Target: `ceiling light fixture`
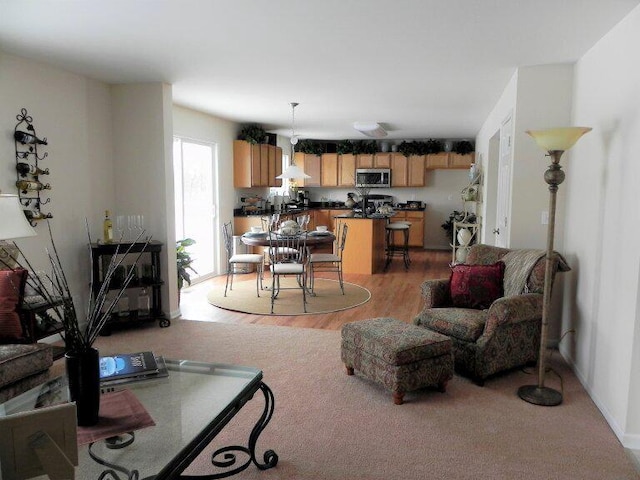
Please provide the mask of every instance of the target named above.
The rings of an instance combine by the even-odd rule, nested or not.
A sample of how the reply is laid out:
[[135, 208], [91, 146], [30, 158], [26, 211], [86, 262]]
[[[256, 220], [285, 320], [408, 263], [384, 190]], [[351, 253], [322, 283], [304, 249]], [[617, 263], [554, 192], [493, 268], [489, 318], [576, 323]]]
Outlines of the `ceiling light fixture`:
[[298, 138], [295, 133], [295, 108], [299, 105], [296, 101], [291, 103], [292, 111], [291, 136], [290, 140], [291, 146], [290, 164], [282, 174], [275, 177], [278, 179], [299, 179], [312, 178], [308, 175], [299, 167], [295, 165], [295, 146], [298, 142]]
[[379, 123], [373, 122], [355, 122], [353, 125], [354, 129], [355, 129], [366, 136], [373, 138], [382, 138], [387, 136], [387, 133], [383, 127]]

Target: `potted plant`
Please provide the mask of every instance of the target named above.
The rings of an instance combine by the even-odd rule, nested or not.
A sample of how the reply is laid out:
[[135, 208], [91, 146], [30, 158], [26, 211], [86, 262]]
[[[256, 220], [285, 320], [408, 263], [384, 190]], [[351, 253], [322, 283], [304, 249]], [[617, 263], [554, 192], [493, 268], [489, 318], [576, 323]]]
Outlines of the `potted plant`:
[[[102, 275], [103, 281], [100, 289], [93, 295], [93, 284], [89, 289], [89, 303], [86, 312], [81, 316], [74, 303], [52, 234], [51, 226], [47, 220], [51, 248], [46, 251], [52, 273], [40, 275], [28, 275], [26, 281], [30, 288], [47, 303], [51, 305], [52, 314], [47, 315], [48, 320], [60, 322], [62, 328], [59, 333], [65, 344], [65, 363], [71, 400], [76, 402], [78, 425], [89, 426], [97, 424], [100, 401], [99, 354], [93, 344], [103, 328], [110, 319], [112, 312], [136, 274], [136, 266], [143, 252], [134, 255], [131, 251], [133, 243], [137, 242], [144, 236], [144, 229], [128, 248], [117, 245], [108, 264], [103, 265]], [[24, 260], [18, 263], [18, 268], [33, 272], [37, 271], [17, 246], [17, 250]], [[116, 272], [121, 271], [125, 264], [128, 272], [114, 290]], [[92, 242], [87, 225], [89, 246]]]
[[325, 150], [324, 145], [319, 142], [311, 140], [301, 140], [298, 144], [298, 151], [307, 154], [313, 154], [319, 156], [323, 154]]
[[474, 151], [474, 148], [470, 141], [462, 140], [464, 141], [460, 141], [455, 144], [454, 149], [455, 153], [462, 155], [465, 155], [470, 153]]
[[337, 147], [337, 153], [340, 155], [353, 153], [353, 144], [349, 139], [338, 142]]
[[254, 124], [245, 125], [241, 130], [238, 136], [238, 140], [244, 140], [251, 144], [259, 144], [264, 142], [266, 136], [266, 132], [263, 128], [258, 125]]
[[190, 254], [187, 250], [187, 247], [194, 245], [196, 241], [190, 238], [189, 238], [176, 241], [177, 265], [177, 272], [178, 292], [179, 296], [185, 282], [189, 285], [191, 285], [191, 280], [189, 271], [190, 269], [193, 273], [197, 273], [191, 265], [193, 261]]

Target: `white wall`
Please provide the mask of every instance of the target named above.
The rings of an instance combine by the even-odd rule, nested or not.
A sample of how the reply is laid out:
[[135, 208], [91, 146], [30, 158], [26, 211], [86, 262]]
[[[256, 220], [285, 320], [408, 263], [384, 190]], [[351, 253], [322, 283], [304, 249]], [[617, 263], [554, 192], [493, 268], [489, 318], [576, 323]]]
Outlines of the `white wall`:
[[[48, 156], [41, 162], [42, 167], [50, 169], [51, 175], [40, 179], [51, 184], [52, 189], [43, 193], [52, 200], [41, 209], [54, 215], [50, 222], [57, 247], [80, 315], [84, 315], [88, 291], [90, 261], [85, 223], [86, 217], [94, 242], [101, 237], [101, 227], [104, 211], [113, 205], [115, 197], [111, 142], [112, 135], [109, 87], [105, 84], [44, 65], [0, 52], [0, 132], [0, 189], [6, 193], [16, 193], [15, 149], [13, 135], [17, 116], [24, 107], [32, 117], [38, 136], [48, 138], [49, 145], [39, 148], [39, 152], [47, 152]], [[35, 228], [39, 236], [16, 241], [36, 269], [50, 270], [44, 249], [50, 244], [46, 223], [41, 223]]]
[[[145, 228], [150, 236], [166, 245], [161, 258], [162, 279], [177, 279], [176, 266], [173, 187], [172, 134], [172, 109], [171, 86], [161, 83], [112, 85], [113, 131], [115, 182], [116, 199], [113, 207], [114, 215], [143, 214], [145, 219]], [[173, 317], [178, 314], [177, 295], [177, 282], [166, 281], [162, 287], [163, 309]]]
[[[182, 106], [173, 105], [173, 127], [175, 135], [206, 142], [215, 143], [217, 147], [218, 161], [216, 175], [218, 182], [218, 187], [215, 193], [216, 215], [219, 231], [223, 223], [233, 221], [233, 210], [236, 204], [235, 191], [233, 184], [233, 141], [237, 136], [239, 127], [237, 123], [211, 116]], [[222, 273], [225, 267], [220, 262], [225, 260], [224, 246], [222, 241], [216, 246], [211, 246], [216, 249], [218, 262], [216, 274]]]
[[575, 70], [574, 124], [594, 127], [593, 131], [585, 136], [571, 151], [572, 167], [566, 191], [566, 227], [564, 245], [574, 268], [569, 274], [564, 304], [563, 329], [574, 328], [576, 332], [570, 344], [561, 346], [563, 355], [573, 362], [576, 372], [624, 445], [631, 448], [640, 448], [640, 284], [640, 251], [636, 242], [640, 236], [640, 217], [637, 194], [640, 176], [640, 59], [637, 52], [640, 41], [640, 7], [638, 7], [594, 46], [577, 64]]
[[[517, 105], [514, 119], [512, 183], [515, 194], [512, 197], [511, 211], [510, 245], [515, 248], [529, 247], [546, 249], [547, 226], [541, 223], [541, 213], [548, 210], [549, 195], [548, 186], [544, 181], [543, 176], [551, 161], [525, 131], [532, 129], [540, 129], [571, 125], [571, 104], [573, 84], [573, 65], [560, 64], [519, 68], [517, 80]], [[563, 155], [561, 163], [567, 175], [566, 181], [559, 188], [557, 199], [555, 249], [562, 252], [562, 232], [564, 205], [564, 195], [567, 184], [572, 181], [571, 151]]]

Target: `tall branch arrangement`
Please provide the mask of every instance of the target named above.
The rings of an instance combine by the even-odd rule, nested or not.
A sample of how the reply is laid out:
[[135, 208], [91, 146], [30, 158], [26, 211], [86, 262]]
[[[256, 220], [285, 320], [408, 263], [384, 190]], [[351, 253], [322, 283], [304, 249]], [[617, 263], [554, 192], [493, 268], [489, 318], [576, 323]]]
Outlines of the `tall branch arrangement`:
[[[66, 276], [62, 267], [49, 222], [47, 222], [51, 246], [51, 250], [46, 250], [52, 273], [44, 275], [44, 279], [37, 275], [28, 275], [26, 284], [47, 302], [53, 304], [52, 309], [64, 328], [60, 333], [65, 343], [66, 351], [82, 352], [90, 349], [102, 329], [110, 318], [115, 307], [135, 275], [135, 269], [131, 267], [112, 300], [108, 300], [109, 285], [118, 267], [124, 264], [135, 266], [143, 253], [144, 249], [136, 255], [133, 264], [128, 260], [134, 242], [138, 242], [145, 232], [141, 231], [135, 241], [128, 247], [120, 251], [120, 245], [116, 245], [116, 250], [103, 274], [103, 281], [97, 295], [92, 295], [93, 289], [93, 270], [91, 274], [90, 295], [84, 324], [82, 326], [73, 300]], [[18, 251], [18, 258], [22, 255], [24, 262], [17, 261], [17, 268], [23, 268], [35, 273], [33, 266], [16, 244]], [[87, 222], [86, 227], [89, 243], [88, 250], [91, 257], [91, 246], [92, 242]], [[6, 268], [9, 266], [0, 260]], [[148, 243], [148, 238], [145, 242], [145, 248]], [[45, 286], [45, 280], [50, 284]]]

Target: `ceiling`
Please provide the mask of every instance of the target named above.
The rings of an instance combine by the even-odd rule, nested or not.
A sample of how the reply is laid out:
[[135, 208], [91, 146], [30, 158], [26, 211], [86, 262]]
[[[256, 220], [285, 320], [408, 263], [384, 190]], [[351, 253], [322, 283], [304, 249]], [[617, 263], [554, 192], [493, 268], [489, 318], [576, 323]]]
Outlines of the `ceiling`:
[[332, 140], [366, 138], [352, 128], [355, 121], [381, 123], [388, 131], [390, 139], [473, 138], [518, 66], [575, 62], [631, 10], [639, 4], [640, 0], [267, 0], [112, 0], [106, 1], [0, 0], [0, 49], [8, 53], [48, 63], [107, 83], [164, 82], [172, 84], [175, 103], [241, 123], [258, 122], [268, 131], [289, 136], [291, 132], [291, 102], [300, 102], [296, 110], [296, 132], [300, 137]]

